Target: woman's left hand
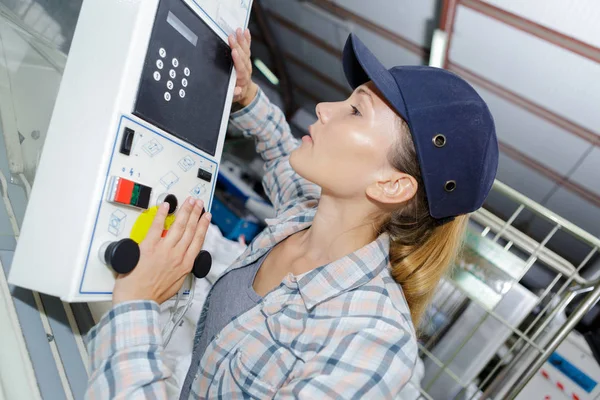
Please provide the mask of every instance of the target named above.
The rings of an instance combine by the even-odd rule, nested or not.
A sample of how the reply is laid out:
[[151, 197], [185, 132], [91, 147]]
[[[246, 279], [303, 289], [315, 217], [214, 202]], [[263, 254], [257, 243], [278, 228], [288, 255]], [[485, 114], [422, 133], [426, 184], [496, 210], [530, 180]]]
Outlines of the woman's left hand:
[[182, 286], [186, 276], [190, 273], [195, 259], [201, 250], [210, 221], [211, 215], [206, 213], [200, 218], [203, 208], [203, 202], [189, 197], [177, 212], [175, 221], [164, 238], [162, 236], [165, 219], [168, 213], [169, 204], [162, 204], [159, 208], [147, 236], [140, 245], [140, 260], [132, 272], [117, 277], [113, 293], [113, 305], [132, 300], [152, 300], [160, 304], [175, 295]]

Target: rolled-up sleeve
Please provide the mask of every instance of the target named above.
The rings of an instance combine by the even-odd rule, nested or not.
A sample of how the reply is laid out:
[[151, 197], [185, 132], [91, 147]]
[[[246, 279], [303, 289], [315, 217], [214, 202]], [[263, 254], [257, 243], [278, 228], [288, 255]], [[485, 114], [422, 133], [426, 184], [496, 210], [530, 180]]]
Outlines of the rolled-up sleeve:
[[164, 351], [159, 321], [159, 308], [157, 303], [149, 301], [134, 301], [117, 305], [105, 315], [97, 325], [89, 332], [87, 344], [91, 370], [86, 398], [91, 399], [117, 398], [122, 399], [167, 399], [177, 395], [177, 385], [173, 381], [172, 374], [162, 359]]
[[254, 137], [256, 141], [256, 149], [265, 162], [265, 174], [263, 180], [263, 186], [267, 195], [273, 204], [278, 215], [292, 207], [299, 202], [318, 199], [321, 191], [320, 187], [298, 175], [291, 166], [289, 162], [290, 155], [299, 145], [299, 140], [293, 137], [289, 126], [282, 111], [275, 105], [270, 102], [263, 91], [259, 89], [255, 99], [246, 107], [230, 115], [231, 122], [242, 131], [246, 137]]

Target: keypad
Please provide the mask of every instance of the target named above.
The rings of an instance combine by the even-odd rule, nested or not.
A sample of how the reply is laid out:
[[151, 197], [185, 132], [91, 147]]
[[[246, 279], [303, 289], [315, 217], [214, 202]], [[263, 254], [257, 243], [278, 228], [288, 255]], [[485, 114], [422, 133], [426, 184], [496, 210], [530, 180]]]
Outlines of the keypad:
[[[184, 99], [186, 95], [186, 89], [188, 87], [191, 71], [188, 66], [183, 66], [177, 57], [173, 57], [170, 62], [173, 68], [169, 68], [166, 85], [166, 90], [164, 93], [164, 100], [168, 102], [178, 94], [181, 99]], [[158, 56], [155, 63], [157, 70], [152, 74], [155, 81], [160, 82], [162, 77], [161, 72], [165, 67], [165, 63], [168, 69], [167, 49], [161, 47], [158, 51]], [[177, 80], [178, 73], [183, 73], [184, 77], [180, 80]], [[174, 90], [176, 94], [172, 94]], [[183, 67], [182, 70], [178, 68]]]

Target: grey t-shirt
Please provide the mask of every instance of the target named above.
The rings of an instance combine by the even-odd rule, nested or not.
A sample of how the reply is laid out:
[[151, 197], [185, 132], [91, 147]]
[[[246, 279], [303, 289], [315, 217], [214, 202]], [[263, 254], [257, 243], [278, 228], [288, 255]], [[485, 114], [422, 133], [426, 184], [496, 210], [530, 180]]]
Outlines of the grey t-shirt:
[[201, 335], [197, 344], [194, 348], [189, 369], [183, 384], [179, 399], [188, 399], [191, 392], [191, 386], [196, 375], [203, 355], [213, 338], [233, 319], [241, 315], [259, 303], [262, 298], [253, 290], [253, 284], [256, 274], [269, 253], [268, 252], [253, 263], [243, 267], [228, 272], [216, 282], [211, 290], [206, 311], [206, 317]]
[[206, 349], [214, 336], [220, 332], [233, 318], [237, 317], [250, 309], [260, 302], [261, 298], [253, 289], [253, 283], [257, 272], [263, 263], [268, 253], [253, 263], [244, 267], [233, 270], [229, 272], [218, 280], [212, 289], [203, 331], [193, 355], [192, 361], [201, 359]]

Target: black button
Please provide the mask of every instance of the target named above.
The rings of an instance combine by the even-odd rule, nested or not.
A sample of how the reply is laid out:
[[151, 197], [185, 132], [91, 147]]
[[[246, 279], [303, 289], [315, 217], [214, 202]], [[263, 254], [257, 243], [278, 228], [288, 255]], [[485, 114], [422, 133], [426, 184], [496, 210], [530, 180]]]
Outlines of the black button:
[[195, 258], [192, 271], [195, 277], [201, 279], [207, 276], [210, 271], [212, 264], [212, 258], [209, 252], [202, 249], [196, 258]]
[[105, 263], [115, 271], [120, 274], [125, 274], [131, 272], [135, 267], [139, 261], [140, 256], [140, 252], [138, 244], [130, 238], [126, 238], [109, 244], [106, 248], [104, 256]]
[[138, 198], [136, 203], [135, 206], [143, 209], [147, 209], [149, 205], [152, 190], [149, 186], [140, 185], [140, 189]]
[[178, 201], [175, 195], [171, 194], [165, 195], [164, 202], [167, 202], [169, 205], [169, 209], [168, 213], [171, 214], [175, 212], [177, 208], [178, 202]]
[[130, 128], [126, 127], [125, 126], [120, 148], [120, 153], [129, 156], [132, 148], [132, 145], [135, 134], [135, 131]]
[[211, 173], [200, 168], [199, 168], [197, 177], [208, 182], [211, 182], [212, 178], [212, 173]]

